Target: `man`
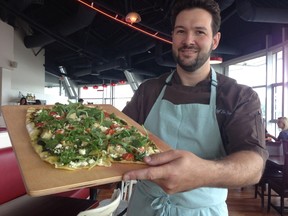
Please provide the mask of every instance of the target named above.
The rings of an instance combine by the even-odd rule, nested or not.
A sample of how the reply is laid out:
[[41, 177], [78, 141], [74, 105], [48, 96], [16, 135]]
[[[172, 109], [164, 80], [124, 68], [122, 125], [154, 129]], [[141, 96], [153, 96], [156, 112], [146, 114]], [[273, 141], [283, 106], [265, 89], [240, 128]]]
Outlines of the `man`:
[[136, 92], [131, 101], [122, 111], [158, 136], [171, 146], [173, 150], [144, 158], [146, 162], [150, 167], [125, 173], [123, 177], [124, 180], [135, 179], [139, 180], [131, 197], [127, 212], [127, 216], [168, 215], [184, 215], [227, 216], [228, 212], [226, 204], [227, 188], [240, 187], [257, 183], [260, 179], [267, 156], [267, 152], [264, 148], [264, 129], [260, 109], [260, 102], [257, 95], [251, 88], [237, 84], [234, 80], [217, 73], [210, 67], [209, 58], [212, 50], [216, 49], [220, 40], [219, 30], [221, 21], [219, 6], [212, 0], [177, 0], [172, 13], [173, 39], [172, 52], [177, 63], [176, 71], [170, 74], [165, 74], [156, 79], [152, 79], [143, 83]]

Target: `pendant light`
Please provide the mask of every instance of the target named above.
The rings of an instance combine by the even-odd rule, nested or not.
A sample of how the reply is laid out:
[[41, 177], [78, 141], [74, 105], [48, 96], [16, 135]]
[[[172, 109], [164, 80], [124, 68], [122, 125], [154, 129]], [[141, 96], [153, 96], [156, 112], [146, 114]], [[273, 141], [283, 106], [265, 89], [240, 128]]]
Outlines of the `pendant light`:
[[141, 20], [141, 19], [140, 15], [136, 12], [131, 12], [127, 14], [125, 18], [125, 21], [131, 24], [135, 23], [139, 23]]

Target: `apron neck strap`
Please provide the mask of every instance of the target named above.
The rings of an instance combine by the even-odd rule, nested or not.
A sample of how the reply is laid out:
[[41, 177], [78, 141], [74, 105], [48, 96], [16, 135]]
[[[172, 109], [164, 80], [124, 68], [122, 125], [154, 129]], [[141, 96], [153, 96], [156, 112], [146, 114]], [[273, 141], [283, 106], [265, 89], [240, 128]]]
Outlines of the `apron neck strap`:
[[[212, 86], [217, 87], [218, 83], [215, 70], [211, 67], [211, 88]], [[175, 70], [166, 78], [165, 82], [165, 86], [166, 85], [170, 83], [174, 73], [175, 73], [176, 70]]]

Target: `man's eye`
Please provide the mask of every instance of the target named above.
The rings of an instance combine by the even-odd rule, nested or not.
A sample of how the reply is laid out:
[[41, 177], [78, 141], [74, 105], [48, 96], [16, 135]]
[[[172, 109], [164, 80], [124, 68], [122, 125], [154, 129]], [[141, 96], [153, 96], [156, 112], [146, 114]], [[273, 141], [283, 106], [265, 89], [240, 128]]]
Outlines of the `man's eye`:
[[198, 35], [202, 35], [206, 33], [203, 31], [197, 31], [196, 34]]
[[176, 34], [183, 34], [184, 32], [184, 30], [180, 30], [176, 31]]

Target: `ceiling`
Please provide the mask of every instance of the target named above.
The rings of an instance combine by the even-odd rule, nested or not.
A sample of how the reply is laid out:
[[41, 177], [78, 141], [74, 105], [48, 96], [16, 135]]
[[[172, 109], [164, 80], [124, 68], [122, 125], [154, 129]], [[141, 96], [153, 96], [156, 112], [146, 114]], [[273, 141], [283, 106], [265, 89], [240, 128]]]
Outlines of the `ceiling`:
[[[114, 20], [75, 0], [0, 0], [0, 19], [17, 28], [21, 27], [25, 32], [23, 43], [37, 55], [45, 53], [45, 69], [47, 73], [58, 76], [62, 75], [60, 68], [64, 68], [67, 76], [79, 85], [91, 85], [126, 80], [124, 70], [136, 74], [144, 79], [157, 76], [169, 71], [175, 67], [171, 52], [171, 44], [160, 40], [134, 29], [118, 21], [123, 20], [128, 12], [135, 11], [141, 15], [142, 21], [132, 25], [170, 41], [171, 26], [170, 21], [170, 13], [174, 0], [93, 0], [93, 6], [114, 17]], [[263, 49], [266, 45], [266, 35], [270, 35], [270, 45], [279, 44], [282, 39], [282, 27], [288, 27], [288, 0], [217, 0], [221, 8], [222, 24], [220, 30], [222, 34], [220, 46], [214, 53], [223, 57], [225, 61]], [[92, 0], [82, 0], [91, 5]]]

